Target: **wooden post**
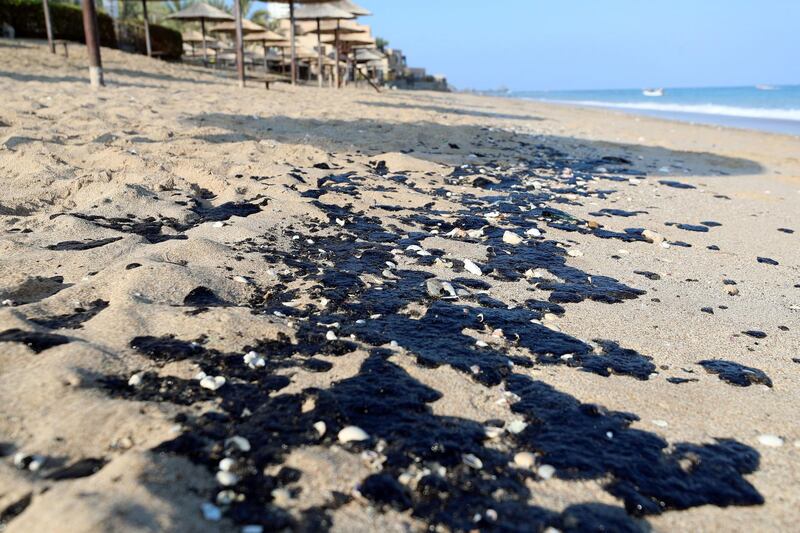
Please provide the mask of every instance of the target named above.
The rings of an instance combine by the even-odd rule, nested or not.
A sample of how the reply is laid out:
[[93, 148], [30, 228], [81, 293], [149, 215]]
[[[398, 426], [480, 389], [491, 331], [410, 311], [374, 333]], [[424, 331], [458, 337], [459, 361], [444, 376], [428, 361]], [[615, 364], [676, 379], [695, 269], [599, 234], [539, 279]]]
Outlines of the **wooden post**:
[[50, 13], [49, 7], [48, 0], [43, 0], [43, 7], [47, 38], [50, 51], [53, 55], [56, 53], [54, 44]]
[[264, 59], [264, 68], [265, 74], [268, 74], [269, 72], [267, 55], [268, 51], [268, 48], [265, 40], [262, 43], [263, 47]]
[[143, 15], [146, 47], [147, 56], [152, 58], [152, 53], [150, 33], [149, 24], [149, 20], [147, 8], [147, 0], [142, 0]]
[[205, 28], [205, 18], [200, 18], [202, 38], [203, 54], [203, 58], [204, 66], [207, 67], [208, 60], [207, 55], [206, 33]]
[[291, 81], [292, 85], [296, 85], [297, 79], [297, 66], [296, 55], [295, 32], [295, 21], [294, 0], [289, 0], [290, 16], [290, 35], [291, 57], [291, 63], [290, 67], [291, 73]]
[[286, 74], [286, 64], [285, 51], [285, 47], [281, 46], [281, 72], [284, 77]]
[[317, 25], [318, 49], [318, 84], [319, 88], [323, 88], [323, 51], [321, 37], [321, 23], [319, 18], [316, 19]]
[[243, 57], [243, 39], [242, 18], [240, 2], [239, 0], [234, 0], [234, 13], [236, 30], [235, 33], [236, 58], [238, 82], [240, 88], [245, 87], [244, 55]]
[[104, 86], [102, 67], [99, 43], [99, 34], [97, 26], [97, 15], [94, 0], [81, 0], [85, 37], [88, 54], [90, 82], [93, 88]]
[[339, 36], [340, 20], [338, 19], [336, 20], [335, 41], [335, 51], [334, 82], [337, 89], [341, 87], [340, 80], [340, 49]]

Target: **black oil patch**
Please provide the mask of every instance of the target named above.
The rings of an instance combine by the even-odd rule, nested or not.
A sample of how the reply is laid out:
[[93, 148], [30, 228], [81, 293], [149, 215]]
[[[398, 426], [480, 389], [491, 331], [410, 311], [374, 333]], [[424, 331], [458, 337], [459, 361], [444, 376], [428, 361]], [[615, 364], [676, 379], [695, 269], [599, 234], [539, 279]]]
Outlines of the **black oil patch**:
[[113, 238], [108, 238], [89, 241], [65, 241], [55, 244], [47, 246], [47, 249], [58, 251], [83, 251], [100, 247], [116, 242], [122, 239], [122, 237], [111, 237]]
[[758, 369], [742, 365], [734, 362], [722, 360], [704, 360], [697, 363], [704, 367], [707, 372], [718, 374], [720, 379], [734, 385], [745, 387], [755, 384], [762, 384], [772, 388], [772, 381], [764, 372]]
[[0, 342], [10, 342], [23, 343], [36, 353], [40, 353], [50, 348], [71, 342], [69, 338], [62, 335], [27, 331], [20, 330], [15, 328], [3, 331], [0, 335]]

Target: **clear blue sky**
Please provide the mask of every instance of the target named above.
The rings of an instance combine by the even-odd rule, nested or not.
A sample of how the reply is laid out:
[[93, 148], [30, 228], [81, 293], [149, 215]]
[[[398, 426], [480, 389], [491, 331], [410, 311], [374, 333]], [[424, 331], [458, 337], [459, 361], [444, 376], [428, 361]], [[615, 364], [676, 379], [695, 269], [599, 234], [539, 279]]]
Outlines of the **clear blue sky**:
[[360, 20], [373, 26], [374, 33], [390, 41], [390, 46], [404, 50], [411, 65], [425, 67], [430, 73], [445, 74], [456, 87], [486, 89], [504, 85], [512, 89], [579, 89], [746, 85], [760, 83], [781, 84], [800, 83], [800, 0], [355, 0], [375, 14]]

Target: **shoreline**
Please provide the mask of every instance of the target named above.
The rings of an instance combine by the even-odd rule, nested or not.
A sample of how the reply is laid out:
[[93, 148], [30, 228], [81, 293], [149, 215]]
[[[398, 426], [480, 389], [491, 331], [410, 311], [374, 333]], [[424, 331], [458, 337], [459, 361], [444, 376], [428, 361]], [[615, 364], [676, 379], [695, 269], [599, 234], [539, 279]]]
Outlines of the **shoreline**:
[[800, 139], [791, 136], [670, 121], [612, 110], [454, 93], [319, 89], [278, 84], [241, 90], [211, 73], [103, 49], [108, 88], [89, 91], [83, 49], [73, 44], [69, 59], [49, 55], [41, 44], [2, 42], [0, 159], [0, 401], [7, 407], [0, 419], [0, 507], [6, 531], [127, 529], [240, 531], [243, 526], [341, 531], [467, 529], [500, 523], [556, 528], [602, 526], [609, 530], [790, 530], [800, 501], [800, 433], [795, 422], [800, 382], [800, 212]]
[[530, 97], [522, 97], [508, 96], [507, 98], [532, 101], [555, 105], [564, 105], [587, 109], [598, 108], [619, 111], [628, 115], [653, 117], [671, 121], [699, 125], [726, 127], [728, 128], [800, 137], [800, 121], [785, 119], [780, 119], [731, 115], [700, 112], [639, 108], [634, 105], [629, 106], [622, 104], [607, 102], [586, 102], [563, 100], [549, 100]]

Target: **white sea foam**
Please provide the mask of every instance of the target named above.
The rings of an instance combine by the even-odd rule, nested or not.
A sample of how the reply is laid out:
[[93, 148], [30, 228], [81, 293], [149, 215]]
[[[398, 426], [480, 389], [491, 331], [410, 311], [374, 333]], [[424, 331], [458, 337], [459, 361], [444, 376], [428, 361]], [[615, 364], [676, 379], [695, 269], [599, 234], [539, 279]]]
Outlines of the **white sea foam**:
[[677, 104], [649, 102], [608, 102], [588, 100], [580, 101], [552, 100], [559, 103], [588, 106], [673, 113], [685, 113], [761, 119], [800, 121], [800, 109], [785, 109], [741, 107], [707, 104]]

